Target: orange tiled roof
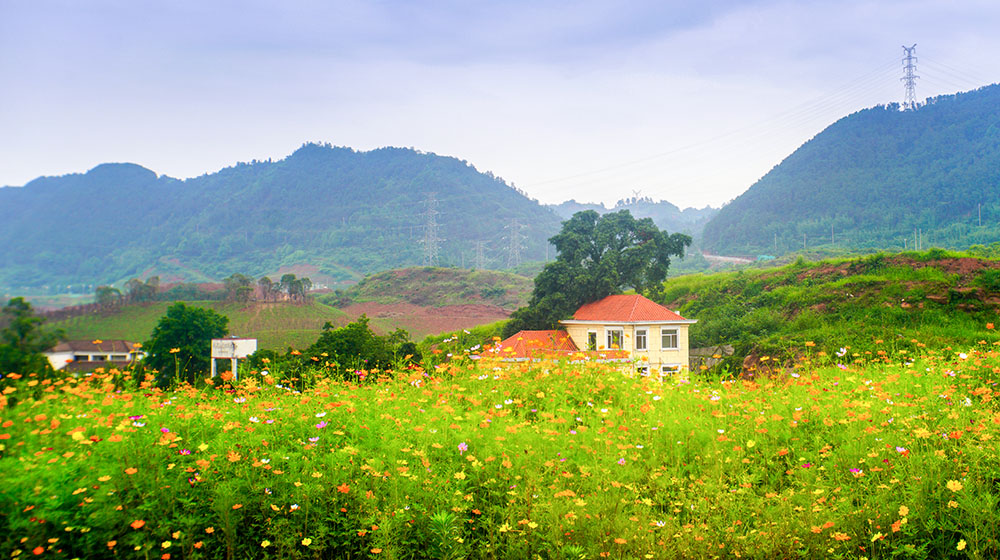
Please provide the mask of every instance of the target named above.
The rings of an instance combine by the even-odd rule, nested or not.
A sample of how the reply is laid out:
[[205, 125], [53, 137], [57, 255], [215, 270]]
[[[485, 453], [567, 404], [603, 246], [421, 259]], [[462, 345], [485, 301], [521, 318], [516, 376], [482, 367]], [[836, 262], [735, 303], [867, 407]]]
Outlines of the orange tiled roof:
[[610, 295], [596, 302], [589, 303], [582, 306], [575, 313], [573, 319], [580, 321], [629, 322], [670, 321], [685, 321], [686, 319], [674, 312], [640, 295]]
[[500, 356], [504, 358], [528, 358], [540, 353], [553, 351], [572, 352], [579, 350], [565, 331], [557, 330], [523, 330], [500, 342]]
[[587, 359], [611, 361], [620, 361], [629, 359], [629, 352], [622, 350], [580, 351], [565, 331], [559, 330], [524, 330], [498, 343], [496, 351], [498, 357], [504, 360], [543, 359]]

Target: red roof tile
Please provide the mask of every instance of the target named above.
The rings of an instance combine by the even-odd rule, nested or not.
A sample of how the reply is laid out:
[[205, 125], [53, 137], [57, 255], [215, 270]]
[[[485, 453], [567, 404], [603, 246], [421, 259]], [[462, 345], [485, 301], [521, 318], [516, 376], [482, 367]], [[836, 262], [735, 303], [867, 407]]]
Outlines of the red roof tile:
[[576, 346], [565, 331], [557, 330], [523, 330], [500, 342], [500, 349], [499, 356], [503, 358], [529, 358], [541, 353], [554, 351], [573, 352], [578, 350]]
[[682, 316], [640, 295], [610, 295], [601, 300], [581, 306], [574, 315], [573, 319], [580, 321], [626, 322], [682, 321], [687, 321]]

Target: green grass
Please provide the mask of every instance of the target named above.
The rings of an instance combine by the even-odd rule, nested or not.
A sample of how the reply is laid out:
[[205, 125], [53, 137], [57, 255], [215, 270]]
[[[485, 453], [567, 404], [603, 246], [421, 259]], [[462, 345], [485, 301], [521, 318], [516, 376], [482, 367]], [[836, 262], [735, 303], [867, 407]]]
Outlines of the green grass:
[[989, 260], [973, 260], [987, 269], [963, 275], [950, 270], [951, 260], [969, 255], [930, 251], [925, 253], [884, 254], [811, 263], [801, 260], [779, 267], [751, 269], [709, 275], [701, 274], [668, 279], [662, 303], [699, 322], [691, 328], [691, 343], [693, 347], [732, 343], [737, 351], [729, 366], [738, 368], [738, 361], [748, 354], [780, 356], [793, 359], [798, 348], [811, 341], [830, 354], [845, 346], [861, 352], [875, 352], [886, 349], [913, 351], [919, 343], [939, 347], [951, 345], [966, 346], [981, 340], [1000, 340], [994, 332], [982, 333], [981, 325], [996, 319], [998, 309], [991, 286], [992, 273], [1000, 264]]
[[[189, 305], [211, 309], [230, 318], [229, 331], [234, 335], [257, 338], [259, 348], [283, 351], [287, 348], [304, 348], [315, 342], [325, 322], [339, 323], [348, 321], [344, 312], [317, 302], [311, 302], [301, 305], [284, 303], [252, 304], [240, 304], [212, 301], [189, 302]], [[146, 304], [124, 306], [113, 314], [103, 315], [87, 315], [52, 323], [53, 327], [65, 329], [66, 339], [123, 339], [142, 342], [148, 339], [151, 332], [172, 302], [155, 302]]]
[[801, 348], [804, 360], [782, 377], [748, 382], [697, 376], [660, 381], [596, 364], [501, 364], [463, 361], [359, 385], [322, 379], [300, 393], [284, 389], [284, 373], [244, 374], [238, 387], [182, 387], [165, 393], [116, 373], [40, 384], [33, 377], [6, 378], [0, 414], [0, 555], [81, 557], [264, 558], [727, 558], [992, 558], [1000, 555], [1000, 460], [994, 450], [1000, 431], [998, 353], [985, 343], [961, 354], [923, 349], [917, 353], [851, 357], [819, 356], [814, 347]]

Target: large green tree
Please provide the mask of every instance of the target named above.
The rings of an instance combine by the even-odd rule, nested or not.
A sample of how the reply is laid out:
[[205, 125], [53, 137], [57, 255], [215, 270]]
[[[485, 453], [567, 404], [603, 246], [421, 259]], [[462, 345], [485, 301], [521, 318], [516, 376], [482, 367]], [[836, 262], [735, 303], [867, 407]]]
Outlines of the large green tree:
[[561, 231], [549, 240], [558, 251], [556, 261], [548, 263], [536, 279], [529, 306], [516, 310], [504, 329], [504, 337], [525, 329], [550, 329], [558, 326], [558, 321], [570, 317], [579, 306], [631, 288], [652, 298], [660, 294], [673, 256], [683, 257], [685, 248], [690, 245], [692, 239], [688, 235], [660, 231], [649, 218], [636, 220], [627, 210], [601, 215], [591, 209], [576, 214], [563, 224]]
[[0, 313], [0, 374], [17, 373], [23, 374], [34, 373], [43, 374], [50, 371], [51, 367], [47, 359], [42, 353], [56, 344], [62, 334], [57, 331], [47, 331], [41, 327], [45, 320], [35, 314], [29, 302], [19, 296], [8, 301]]
[[210, 309], [188, 306], [181, 301], [170, 306], [154, 328], [150, 340], [144, 343], [144, 349], [149, 353], [143, 363], [158, 372], [157, 379], [162, 386], [176, 377], [178, 381], [193, 382], [196, 375], [208, 372], [210, 368], [211, 339], [220, 338], [228, 334], [228, 318]]

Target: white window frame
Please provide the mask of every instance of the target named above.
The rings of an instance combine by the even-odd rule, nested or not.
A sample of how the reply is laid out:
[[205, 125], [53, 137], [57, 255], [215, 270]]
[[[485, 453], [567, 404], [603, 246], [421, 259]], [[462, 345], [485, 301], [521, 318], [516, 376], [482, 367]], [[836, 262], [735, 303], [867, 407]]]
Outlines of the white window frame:
[[[624, 349], [624, 328], [605, 328], [606, 348], [607, 350], [620, 349]], [[612, 339], [614, 333], [617, 333], [619, 339], [619, 343], [616, 349]]]
[[[596, 351], [598, 347], [598, 331], [587, 331], [587, 335], [586, 348], [589, 351]], [[594, 343], [591, 346], [591, 336]]]
[[681, 366], [678, 364], [672, 364], [668, 365], [662, 365], [661, 370], [662, 373], [671, 373], [669, 374], [678, 373], [681, 371]]
[[[663, 327], [660, 329], [661, 341], [661, 350], [679, 350], [679, 328], [675, 327]], [[665, 344], [665, 336], [672, 335], [674, 342], [674, 346], [669, 346]]]
[[635, 351], [648, 351], [648, 329], [644, 328], [635, 328]]

